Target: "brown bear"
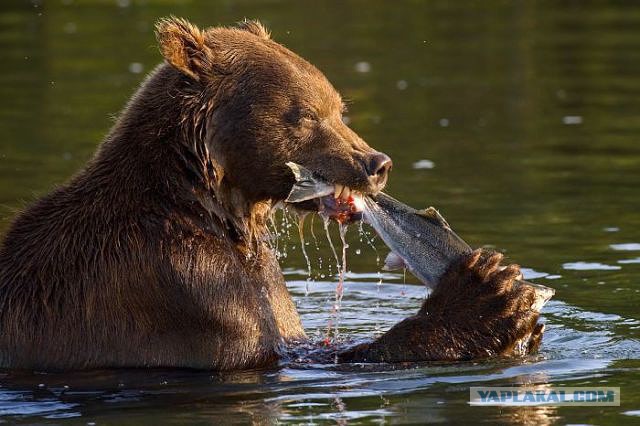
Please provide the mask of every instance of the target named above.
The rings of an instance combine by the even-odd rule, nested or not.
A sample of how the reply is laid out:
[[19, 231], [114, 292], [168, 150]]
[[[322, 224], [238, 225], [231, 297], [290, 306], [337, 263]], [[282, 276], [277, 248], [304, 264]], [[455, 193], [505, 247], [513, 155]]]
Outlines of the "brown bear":
[[[392, 161], [385, 155], [375, 151], [341, 121], [342, 99], [320, 71], [276, 42], [259, 22], [244, 22], [235, 27], [200, 29], [183, 19], [169, 18], [157, 23], [157, 39], [166, 62], [155, 69], [135, 93], [90, 162], [79, 173], [20, 213], [11, 225], [0, 248], [0, 367], [61, 370], [107, 367], [183, 367], [223, 370], [251, 368], [275, 364], [284, 345], [306, 338], [275, 256], [267, 243], [266, 222], [275, 204], [285, 198], [294, 180], [285, 163], [293, 161], [311, 169], [331, 183], [370, 194], [384, 187]], [[405, 320], [377, 341], [341, 352], [343, 361], [380, 361], [455, 360], [510, 353], [517, 339], [534, 331], [531, 348], [535, 347], [542, 329], [536, 326], [537, 316], [523, 308], [530, 295], [511, 290], [517, 267], [497, 272], [498, 257], [477, 254], [453, 267], [434, 296], [427, 300], [417, 316]]]

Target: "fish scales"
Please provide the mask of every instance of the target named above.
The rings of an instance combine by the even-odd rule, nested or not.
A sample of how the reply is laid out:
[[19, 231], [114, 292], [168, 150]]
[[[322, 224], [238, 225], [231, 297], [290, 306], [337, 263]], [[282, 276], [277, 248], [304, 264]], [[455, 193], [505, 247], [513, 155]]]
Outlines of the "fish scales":
[[365, 204], [364, 217], [365, 221], [372, 225], [378, 234], [392, 251], [417, 278], [430, 287], [434, 287], [449, 265], [472, 251], [471, 247], [456, 234], [434, 208], [423, 210], [418, 210], [403, 204], [386, 194], [380, 193], [373, 197], [365, 196]]

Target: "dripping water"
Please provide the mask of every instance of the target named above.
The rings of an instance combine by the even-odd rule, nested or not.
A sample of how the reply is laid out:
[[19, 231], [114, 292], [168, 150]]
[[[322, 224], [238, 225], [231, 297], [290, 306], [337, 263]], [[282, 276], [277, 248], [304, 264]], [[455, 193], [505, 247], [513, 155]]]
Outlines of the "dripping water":
[[[314, 226], [315, 215], [312, 215], [311, 218], [310, 230], [313, 239], [316, 252], [320, 251], [320, 247], [315, 232], [315, 224]], [[317, 252], [318, 265], [318, 270], [322, 272], [323, 263], [323, 259]], [[324, 274], [318, 271], [318, 275], [317, 274], [316, 278], [321, 277], [319, 278], [324, 279]]]
[[338, 310], [339, 310], [343, 295], [344, 291], [344, 280], [346, 272], [346, 251], [349, 246], [346, 240], [346, 233], [348, 225], [340, 223], [339, 226], [339, 233], [342, 244], [342, 261], [339, 267], [339, 279], [338, 284], [336, 290], [336, 303], [338, 306]]
[[325, 234], [335, 260], [338, 274], [338, 282], [336, 286], [335, 295], [332, 307], [330, 318], [327, 325], [327, 331], [325, 339], [325, 344], [331, 344], [333, 336], [334, 341], [339, 338], [339, 332], [341, 304], [344, 293], [344, 281], [346, 273], [346, 253], [349, 246], [346, 240], [346, 233], [349, 225], [344, 224], [339, 224], [339, 233], [342, 245], [341, 262], [339, 258], [329, 230], [330, 218], [323, 216], [323, 223]]
[[306, 244], [304, 236], [304, 222], [307, 215], [306, 213], [298, 213], [298, 227], [301, 249], [303, 255], [306, 262], [307, 268], [307, 277], [305, 287], [305, 295], [309, 295], [309, 283], [311, 279], [311, 272], [312, 272], [310, 259], [307, 253], [306, 248]]
[[[323, 216], [323, 224], [326, 236], [336, 263], [336, 267], [339, 272], [340, 269], [340, 264], [337, 253], [330, 234], [329, 229], [330, 218], [326, 216]], [[329, 273], [331, 273], [330, 264], [329, 266]]]
[[360, 242], [364, 242], [372, 248], [376, 256], [376, 266], [380, 269], [380, 258], [379, 253], [374, 243], [375, 236], [370, 239], [369, 234], [364, 228], [363, 221], [359, 221], [359, 227], [358, 227], [360, 238]]
[[279, 244], [279, 239], [280, 235], [276, 223], [272, 214], [269, 218], [270, 236], [268, 241], [271, 248], [275, 253], [278, 260], [280, 259]]
[[281, 224], [279, 235], [284, 237], [282, 244], [281, 257], [286, 259], [288, 255], [288, 243], [290, 236], [289, 232], [291, 225], [289, 219], [287, 209], [282, 209]]

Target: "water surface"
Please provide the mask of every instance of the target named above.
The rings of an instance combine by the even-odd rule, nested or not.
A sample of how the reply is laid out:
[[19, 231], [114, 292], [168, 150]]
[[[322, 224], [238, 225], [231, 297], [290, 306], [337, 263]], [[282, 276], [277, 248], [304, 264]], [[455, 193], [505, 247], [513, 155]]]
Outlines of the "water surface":
[[[543, 311], [547, 329], [540, 354], [520, 362], [504, 361], [388, 369], [312, 364], [225, 374], [184, 371], [106, 371], [63, 374], [1, 373], [0, 382], [0, 421], [29, 423], [94, 422], [98, 424], [218, 423], [330, 423], [477, 422], [618, 424], [640, 422], [640, 148], [640, 8], [633, 2], [415, 1], [381, 2], [211, 1], [113, 0], [36, 2], [5, 0], [0, 5], [0, 47], [4, 57], [0, 72], [0, 224], [4, 230], [16, 210], [63, 181], [86, 162], [137, 84], [160, 60], [152, 32], [154, 20], [171, 13], [188, 17], [202, 25], [229, 24], [246, 16], [259, 18], [271, 28], [274, 37], [322, 69], [349, 102], [348, 121], [363, 138], [395, 159], [388, 192], [416, 207], [435, 205], [470, 245], [495, 247], [523, 266], [528, 277], [556, 289], [556, 297]], [[409, 275], [380, 273], [378, 258], [387, 254], [378, 240], [374, 251], [353, 228], [349, 233], [348, 273], [339, 326], [340, 334], [359, 340], [374, 336], [417, 309], [426, 291]], [[326, 241], [318, 237], [319, 250], [307, 230], [313, 280], [309, 282], [294, 223], [277, 225], [292, 235], [280, 239], [283, 269], [308, 333], [315, 338], [323, 337], [333, 304], [336, 267]], [[622, 407], [505, 409], [469, 407], [468, 386], [513, 384], [621, 386]]]

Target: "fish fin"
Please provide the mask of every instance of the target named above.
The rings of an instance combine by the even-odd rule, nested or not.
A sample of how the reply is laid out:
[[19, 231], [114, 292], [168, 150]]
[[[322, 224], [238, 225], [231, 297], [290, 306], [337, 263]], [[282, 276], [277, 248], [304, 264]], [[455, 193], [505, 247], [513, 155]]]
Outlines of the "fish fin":
[[394, 252], [390, 252], [385, 259], [384, 265], [382, 269], [388, 271], [396, 270], [401, 269], [405, 269], [406, 265], [403, 259], [399, 255]]
[[450, 226], [441, 214], [433, 207], [428, 207], [427, 209], [419, 210], [415, 213], [436, 224], [441, 226], [449, 230], [451, 230]]

